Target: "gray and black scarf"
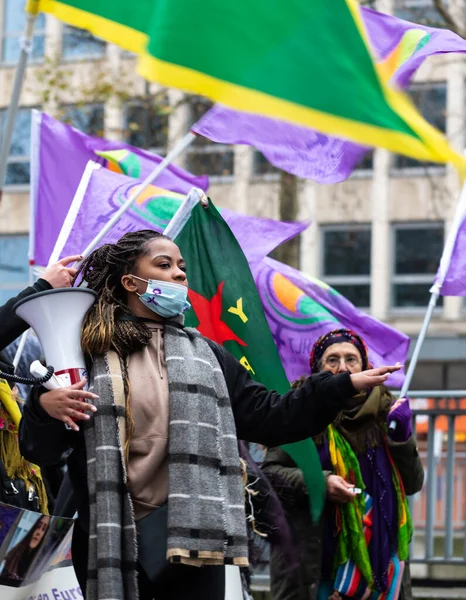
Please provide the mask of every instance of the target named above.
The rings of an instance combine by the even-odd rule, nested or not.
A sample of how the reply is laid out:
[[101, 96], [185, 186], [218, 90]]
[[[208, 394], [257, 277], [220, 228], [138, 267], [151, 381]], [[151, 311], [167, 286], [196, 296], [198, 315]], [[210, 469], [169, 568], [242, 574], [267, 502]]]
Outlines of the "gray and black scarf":
[[[169, 383], [170, 422], [169, 427], [169, 484], [167, 560], [194, 565], [248, 565], [244, 499], [234, 420], [224, 375], [212, 350], [196, 330], [167, 325], [164, 329], [164, 341]], [[90, 509], [90, 525], [87, 600], [110, 598], [117, 600], [137, 600], [137, 541], [132, 502], [126, 487], [126, 470], [124, 452], [126, 421], [124, 388], [120, 361], [114, 352], [94, 359], [90, 389], [100, 397], [94, 403], [99, 410], [85, 426], [85, 436]]]

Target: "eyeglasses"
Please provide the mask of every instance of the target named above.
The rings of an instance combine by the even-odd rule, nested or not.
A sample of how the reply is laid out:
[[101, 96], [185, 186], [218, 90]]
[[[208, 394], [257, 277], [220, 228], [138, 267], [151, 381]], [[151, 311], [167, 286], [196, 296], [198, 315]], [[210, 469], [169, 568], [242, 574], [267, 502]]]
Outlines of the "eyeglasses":
[[325, 364], [330, 367], [334, 368], [339, 366], [342, 359], [348, 367], [354, 367], [361, 364], [361, 360], [354, 356], [342, 357], [340, 358], [335, 356], [331, 356], [325, 360]]

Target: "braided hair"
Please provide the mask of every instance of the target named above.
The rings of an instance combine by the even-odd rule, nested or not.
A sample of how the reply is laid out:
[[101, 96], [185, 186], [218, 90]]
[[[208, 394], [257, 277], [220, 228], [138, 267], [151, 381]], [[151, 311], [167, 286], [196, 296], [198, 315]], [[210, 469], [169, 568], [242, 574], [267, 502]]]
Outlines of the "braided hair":
[[155, 239], [170, 239], [154, 230], [141, 230], [127, 233], [116, 244], [106, 244], [91, 253], [80, 266], [73, 282], [87, 283], [88, 288], [98, 292], [98, 300], [88, 312], [83, 325], [81, 339], [83, 351], [90, 355], [103, 354], [112, 349], [116, 351], [122, 361], [132, 352], [139, 350], [148, 344], [151, 338], [151, 333], [144, 322], [135, 320], [120, 320], [124, 316], [133, 314], [127, 306], [126, 301], [127, 293], [121, 282], [122, 276], [132, 272], [138, 259], [147, 254], [150, 242]]

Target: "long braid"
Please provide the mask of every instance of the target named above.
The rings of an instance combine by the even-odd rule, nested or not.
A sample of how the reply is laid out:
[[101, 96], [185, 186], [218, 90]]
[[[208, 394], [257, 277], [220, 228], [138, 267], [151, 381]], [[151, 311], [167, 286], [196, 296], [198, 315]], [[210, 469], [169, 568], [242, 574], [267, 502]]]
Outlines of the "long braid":
[[116, 244], [106, 244], [94, 251], [81, 264], [73, 282], [79, 285], [86, 283], [88, 288], [98, 292], [98, 300], [88, 312], [85, 318], [81, 333], [82, 350], [89, 355], [101, 355], [113, 349], [119, 354], [123, 375], [126, 401], [127, 427], [127, 441], [125, 449], [126, 454], [134, 426], [129, 399], [129, 381], [127, 369], [127, 359], [128, 355], [145, 347], [151, 339], [151, 332], [144, 322], [135, 320], [120, 320], [125, 315], [131, 316], [133, 314], [126, 305], [126, 292], [121, 283], [121, 278], [132, 271], [138, 259], [147, 253], [147, 243], [155, 238], [168, 239], [160, 233], [150, 230], [126, 233]]

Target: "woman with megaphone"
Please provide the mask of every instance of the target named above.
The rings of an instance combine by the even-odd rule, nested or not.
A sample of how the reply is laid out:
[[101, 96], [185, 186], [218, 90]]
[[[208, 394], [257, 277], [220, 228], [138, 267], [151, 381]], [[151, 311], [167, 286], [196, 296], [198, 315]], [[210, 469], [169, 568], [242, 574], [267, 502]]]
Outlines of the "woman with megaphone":
[[37, 389], [25, 407], [21, 430], [21, 448], [26, 458], [40, 465], [51, 463], [69, 449], [68, 465], [78, 508], [72, 547], [75, 570], [86, 600], [152, 598], [224, 600], [225, 564], [247, 565], [248, 559], [242, 476], [236, 438], [272, 446], [295, 442], [323, 431], [359, 391], [381, 385], [398, 366], [383, 367], [354, 374], [321, 373], [308, 378], [300, 388], [281, 395], [252, 380], [247, 370], [222, 347], [183, 325], [183, 313], [189, 306], [186, 266], [178, 247], [169, 238], [149, 230], [128, 233], [115, 244], [107, 244], [92, 253], [81, 265], [76, 277], [99, 295], [97, 301], [86, 316], [82, 330], [82, 347], [89, 360], [89, 391], [83, 390], [84, 382], [66, 389], [51, 390]]

